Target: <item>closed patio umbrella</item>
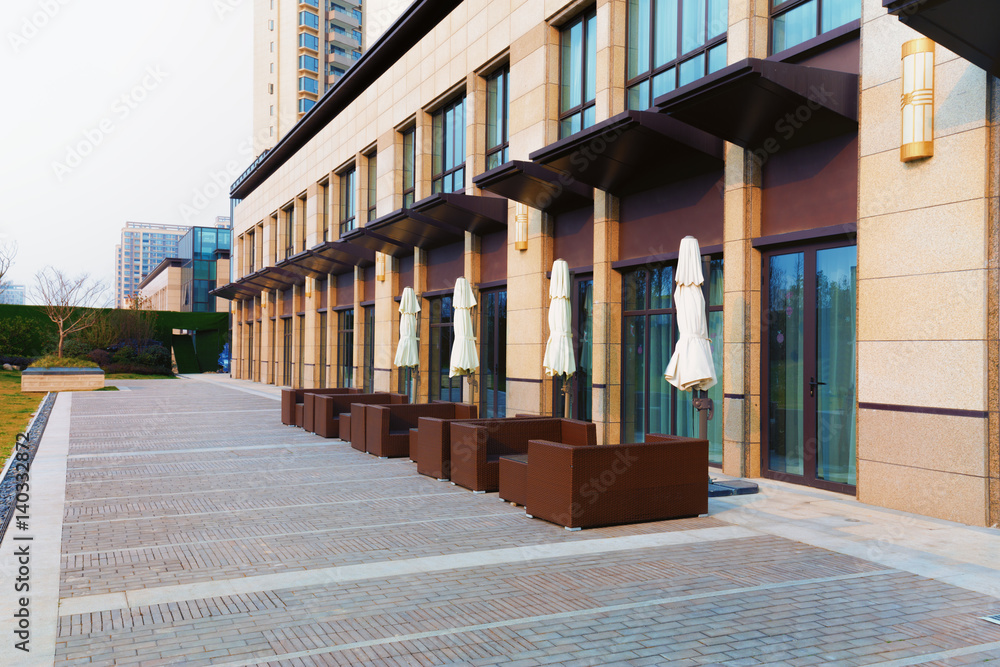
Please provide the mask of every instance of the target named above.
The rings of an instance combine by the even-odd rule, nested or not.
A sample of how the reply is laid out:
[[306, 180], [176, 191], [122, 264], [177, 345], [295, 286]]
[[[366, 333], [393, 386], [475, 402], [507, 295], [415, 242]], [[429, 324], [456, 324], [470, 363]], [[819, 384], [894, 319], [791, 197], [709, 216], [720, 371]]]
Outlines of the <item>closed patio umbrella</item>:
[[[677, 313], [679, 337], [672, 356], [664, 375], [668, 382], [682, 391], [706, 390], [718, 383], [709, 340], [704, 297], [701, 287], [704, 281], [702, 269], [700, 248], [697, 239], [687, 235], [681, 242], [675, 282], [677, 286], [674, 293], [674, 301]], [[702, 397], [693, 399], [695, 406], [701, 414], [700, 437], [705, 439], [707, 431], [707, 419], [711, 414], [712, 408], [710, 399]]]
[[572, 340], [572, 312], [570, 300], [570, 281], [568, 264], [565, 260], [556, 259], [552, 267], [549, 295], [550, 303], [548, 316], [549, 330], [542, 366], [549, 377], [561, 376], [569, 377], [577, 371]]
[[416, 315], [420, 310], [419, 302], [415, 295], [414, 290], [410, 287], [406, 287], [403, 292], [399, 308], [400, 318], [400, 336], [395, 356], [394, 363], [397, 367], [415, 367], [419, 365], [419, 349], [417, 341], [416, 320]]
[[454, 340], [450, 360], [449, 377], [473, 375], [479, 366], [479, 359], [472, 325], [471, 310], [477, 303], [470, 286], [465, 277], [459, 277], [456, 282], [453, 295], [453, 318]]

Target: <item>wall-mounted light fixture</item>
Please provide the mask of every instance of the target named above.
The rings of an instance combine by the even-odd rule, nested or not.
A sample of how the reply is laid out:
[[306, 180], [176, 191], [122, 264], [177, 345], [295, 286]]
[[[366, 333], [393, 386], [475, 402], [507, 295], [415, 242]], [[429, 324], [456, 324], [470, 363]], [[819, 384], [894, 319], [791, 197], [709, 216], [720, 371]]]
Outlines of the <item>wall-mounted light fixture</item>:
[[386, 259], [385, 254], [376, 251], [375, 276], [377, 281], [382, 282], [385, 280], [386, 272]]
[[515, 249], [522, 251], [527, 250], [528, 246], [528, 206], [519, 202], [515, 206]]
[[902, 121], [901, 161], [906, 162], [933, 156], [934, 120], [934, 76], [935, 44], [931, 39], [919, 38], [904, 43], [902, 47], [902, 76], [903, 82], [901, 103]]

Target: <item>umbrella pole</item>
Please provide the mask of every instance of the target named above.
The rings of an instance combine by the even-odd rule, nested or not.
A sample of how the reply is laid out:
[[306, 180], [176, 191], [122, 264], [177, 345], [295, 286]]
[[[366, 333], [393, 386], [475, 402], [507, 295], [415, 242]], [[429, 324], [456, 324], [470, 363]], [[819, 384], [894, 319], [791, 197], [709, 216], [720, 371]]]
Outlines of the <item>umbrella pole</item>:
[[707, 440], [708, 420], [712, 418], [714, 410], [714, 402], [708, 396], [708, 392], [704, 390], [694, 390], [693, 406], [699, 411], [699, 439], [703, 439]]

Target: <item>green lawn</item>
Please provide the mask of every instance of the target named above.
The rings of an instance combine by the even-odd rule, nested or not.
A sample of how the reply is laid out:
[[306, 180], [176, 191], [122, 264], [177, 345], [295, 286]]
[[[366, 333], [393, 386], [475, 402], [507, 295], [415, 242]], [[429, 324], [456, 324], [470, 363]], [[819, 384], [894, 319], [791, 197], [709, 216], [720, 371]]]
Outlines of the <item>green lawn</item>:
[[175, 376], [171, 375], [147, 375], [131, 373], [115, 373], [111, 374], [106, 374], [105, 380], [135, 380], [158, 379], [175, 379]]
[[20, 371], [4, 371], [0, 370], [0, 468], [10, 455], [14, 447], [16, 435], [25, 430], [31, 415], [38, 407], [46, 393], [22, 393], [20, 389]]

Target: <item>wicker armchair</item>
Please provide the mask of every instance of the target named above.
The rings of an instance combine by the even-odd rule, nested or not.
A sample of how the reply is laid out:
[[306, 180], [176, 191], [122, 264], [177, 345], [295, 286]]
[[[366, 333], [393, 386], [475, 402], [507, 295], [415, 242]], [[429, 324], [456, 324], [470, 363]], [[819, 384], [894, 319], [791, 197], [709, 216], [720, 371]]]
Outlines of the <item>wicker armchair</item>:
[[574, 529], [696, 516], [708, 512], [707, 470], [708, 466], [708, 440], [655, 434], [648, 434], [645, 443], [596, 446], [575, 446], [543, 440], [531, 440], [528, 451], [525, 510], [528, 515]]
[[418, 428], [418, 422], [421, 417], [435, 417], [441, 419], [475, 419], [478, 415], [478, 407], [461, 403], [438, 402], [426, 404], [389, 405], [369, 405], [364, 407], [366, 424], [365, 431], [366, 451], [380, 457], [397, 457], [410, 456], [411, 429]]
[[283, 424], [301, 426], [305, 423], [304, 402], [306, 393], [321, 394], [336, 394], [361, 393], [357, 388], [331, 388], [329, 389], [282, 389], [281, 398], [281, 419]]
[[363, 394], [358, 393], [345, 395], [316, 395], [315, 402], [314, 425], [316, 434], [326, 438], [349, 437], [349, 432], [341, 420], [342, 413], [349, 413], [352, 403], [374, 404], [403, 403], [408, 399], [402, 394], [383, 393]]
[[528, 453], [528, 441], [533, 440], [548, 440], [575, 445], [596, 445], [596, 427], [593, 423], [561, 418], [516, 418], [475, 422], [453, 422], [450, 426], [451, 450], [451, 478], [454, 483], [477, 492], [497, 491], [499, 486], [499, 460], [503, 455]]

